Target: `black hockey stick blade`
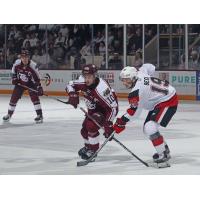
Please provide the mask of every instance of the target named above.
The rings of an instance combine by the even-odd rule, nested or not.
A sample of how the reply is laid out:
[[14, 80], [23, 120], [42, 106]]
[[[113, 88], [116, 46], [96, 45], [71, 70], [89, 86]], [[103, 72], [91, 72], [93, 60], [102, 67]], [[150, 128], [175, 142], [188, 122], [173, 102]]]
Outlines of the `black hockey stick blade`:
[[148, 163], [149, 167], [152, 167], [157, 169], [161, 169], [171, 167], [171, 166], [169, 162], [158, 163], [152, 162], [154, 163]]

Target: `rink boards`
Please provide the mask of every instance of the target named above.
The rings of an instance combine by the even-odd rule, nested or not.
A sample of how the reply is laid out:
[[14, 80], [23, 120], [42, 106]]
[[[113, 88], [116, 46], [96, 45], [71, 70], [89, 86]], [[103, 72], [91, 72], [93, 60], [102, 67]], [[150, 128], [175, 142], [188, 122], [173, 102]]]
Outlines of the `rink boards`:
[[[179, 98], [183, 100], [200, 100], [200, 71], [156, 71], [155, 76], [161, 79], [167, 80], [176, 88]], [[66, 95], [65, 90], [66, 84], [67, 86], [68, 81], [77, 79], [80, 74], [80, 71], [70, 70], [41, 70], [40, 72], [42, 83], [44, 89], [49, 95], [53, 95], [62, 96]], [[110, 85], [114, 88], [118, 95], [118, 97], [123, 98], [127, 97], [129, 91], [124, 88], [119, 79], [119, 75], [120, 71], [114, 70], [99, 70], [99, 76], [107, 80]], [[0, 94], [10, 94], [12, 90], [13, 86], [11, 84], [11, 70], [0, 70]]]

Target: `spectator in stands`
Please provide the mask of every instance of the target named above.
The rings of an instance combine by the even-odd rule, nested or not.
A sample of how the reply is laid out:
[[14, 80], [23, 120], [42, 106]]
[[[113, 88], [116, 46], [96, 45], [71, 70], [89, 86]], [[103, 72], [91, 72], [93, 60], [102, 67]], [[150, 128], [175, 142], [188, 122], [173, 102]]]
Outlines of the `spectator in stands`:
[[105, 39], [104, 34], [103, 35], [101, 31], [98, 31], [96, 36], [95, 37], [92, 42], [94, 46], [95, 52], [98, 53], [98, 50], [101, 42], [103, 41], [104, 43]]
[[41, 41], [39, 39], [36, 43], [35, 50], [36, 48], [39, 52], [39, 54], [42, 48], [42, 46], [45, 46], [45, 44], [42, 45]]
[[29, 41], [30, 43], [30, 38], [31, 40], [30, 35], [28, 32], [26, 35], [26, 38], [23, 42], [23, 47], [25, 47], [26, 42]]
[[48, 65], [50, 61], [50, 57], [49, 56], [46, 52], [45, 49], [42, 48], [41, 51], [41, 53], [39, 61], [40, 67], [39, 65], [40, 69], [48, 69]]
[[135, 61], [133, 65], [135, 67], [138, 69], [142, 66], [143, 62], [142, 58], [142, 54], [141, 50], [137, 50], [135, 56]]
[[31, 32], [36, 32], [38, 25], [34, 24], [33, 24], [29, 25], [30, 26], [26, 29]]
[[64, 49], [61, 44], [57, 44], [57, 47], [54, 47], [53, 56], [54, 60], [59, 64], [63, 64], [64, 63], [65, 53]]
[[23, 45], [23, 40], [24, 42], [23, 36], [21, 31], [20, 33], [19, 31], [18, 36], [15, 40], [15, 47], [16, 53], [20, 53], [21, 49], [21, 48]]
[[104, 54], [103, 57], [103, 59], [101, 63], [100, 68], [101, 70], [106, 69], [106, 54]]
[[146, 33], [145, 34], [145, 44], [146, 44], [154, 37], [153, 32], [153, 30], [152, 29], [148, 29]]
[[99, 49], [99, 54], [100, 56], [104, 56], [104, 55], [106, 51], [105, 44], [102, 40], [102, 42], [100, 42]]
[[69, 29], [68, 29], [67, 25], [63, 24], [63, 26], [62, 24], [59, 32], [63, 34], [61, 35], [66, 38], [68, 38], [69, 33]]
[[40, 61], [40, 57], [38, 49], [36, 49], [35, 48], [34, 53], [32, 57], [33, 62], [34, 60], [39, 66], [40, 64], [39, 65]]
[[86, 44], [84, 45], [80, 51], [81, 55], [83, 56], [87, 56], [91, 55], [91, 46], [90, 41], [86, 41]]
[[7, 60], [10, 66], [11, 66], [16, 58], [16, 54], [14, 42], [13, 40], [9, 40], [7, 44], [6, 54], [7, 58]]
[[123, 53], [123, 46], [122, 42], [119, 41], [121, 40], [114, 40], [112, 45], [111, 48], [111, 52], [120, 54], [121, 56]]
[[63, 37], [61, 32], [59, 32], [58, 35], [58, 37], [56, 38], [54, 46], [56, 47], [59, 46], [64, 46], [65, 41], [65, 37]]
[[30, 41], [28, 39], [24, 45], [24, 48], [28, 50], [29, 50], [29, 53], [30, 51], [32, 55], [32, 51], [33, 49], [31, 47]]
[[181, 58], [180, 65], [178, 67], [179, 70], [184, 69], [185, 69], [185, 54], [183, 54], [182, 56], [181, 54]]
[[108, 47], [110, 47], [114, 39], [114, 36], [111, 30], [109, 31], [108, 32]]
[[79, 70], [83, 68], [82, 67], [86, 64], [86, 62], [85, 58], [82, 58], [82, 54], [81, 56], [80, 52], [77, 52], [75, 56], [74, 57], [74, 69], [78, 70], [79, 68]]
[[85, 43], [85, 41], [89, 39], [88, 36], [88, 25], [83, 25], [85, 24], [77, 25], [77, 24], [74, 26], [73, 35], [74, 44], [73, 44], [76, 48], [77, 49], [81, 49], [82, 47]]
[[123, 64], [121, 59], [120, 58], [118, 53], [114, 53], [113, 58], [110, 59], [108, 63], [108, 69], [119, 70], [121, 70], [123, 68]]
[[29, 39], [31, 48], [34, 48], [36, 45], [38, 41], [38, 38], [37, 38], [35, 33], [32, 33], [31, 36], [30, 41]]
[[136, 50], [135, 47], [135, 33], [133, 28], [128, 28], [127, 33], [127, 44], [128, 42], [127, 47], [127, 54], [130, 55], [134, 54]]
[[142, 49], [142, 33], [141, 28], [137, 28], [136, 33], [136, 35], [134, 39], [135, 47], [136, 50], [141, 49]]
[[[54, 34], [51, 32], [49, 32], [47, 38], [48, 36], [47, 41], [48, 39], [48, 44], [54, 44]], [[45, 42], [45, 37], [44, 40]]]
[[16, 25], [13, 25], [10, 30], [8, 40], [9, 40], [13, 37], [15, 39], [17, 39], [19, 36], [20, 32], [17, 27]]
[[199, 54], [198, 53], [196, 50], [192, 50], [189, 61], [189, 68], [192, 69], [198, 69], [200, 66]]

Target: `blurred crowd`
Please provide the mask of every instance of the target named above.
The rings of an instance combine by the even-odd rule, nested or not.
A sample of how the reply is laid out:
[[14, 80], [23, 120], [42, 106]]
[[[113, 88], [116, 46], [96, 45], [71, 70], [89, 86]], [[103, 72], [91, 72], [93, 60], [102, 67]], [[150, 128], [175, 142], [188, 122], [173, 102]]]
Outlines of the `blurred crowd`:
[[[94, 62], [102, 69], [105, 69], [106, 65], [106, 47], [105, 24], [69, 24], [71, 25], [63, 24], [36, 24], [22, 25], [0, 25], [0, 68], [10, 69], [14, 61], [18, 58], [20, 50], [23, 47], [27, 49], [31, 52], [31, 59], [37, 62], [40, 69], [80, 69], [84, 64]], [[123, 46], [124, 34], [123, 25], [118, 25], [108, 25], [107, 41], [108, 51], [107, 49], [108, 69], [121, 69], [123, 66]], [[131, 59], [132, 65], [138, 66], [142, 64], [142, 24], [129, 24], [127, 27], [126, 45], [127, 57], [134, 57], [133, 62]], [[189, 50], [189, 65], [191, 69], [200, 67], [199, 61], [200, 49], [198, 45], [194, 45]], [[157, 25], [150, 25], [145, 25], [145, 45], [151, 42], [157, 33]], [[181, 52], [180, 60], [175, 56], [174, 60], [179, 68], [184, 68], [185, 62], [185, 57], [184, 52]], [[160, 25], [160, 33], [164, 35], [170, 33], [169, 25]], [[184, 28], [178, 25], [174, 27], [173, 33], [180, 35], [184, 33]], [[200, 33], [200, 26], [193, 26], [189, 32]], [[169, 41], [164, 39], [160, 43], [161, 48], [167, 46]], [[181, 43], [178, 39], [177, 42]]]
[[[11, 68], [14, 60], [18, 58], [19, 53], [22, 47], [26, 48], [31, 52], [32, 60], [36, 61], [41, 69], [80, 69], [87, 61], [87, 59], [93, 56], [101, 57], [99, 66], [101, 69], [105, 69], [106, 58], [105, 31], [105, 24], [93, 25], [84, 24], [78, 25], [79, 24], [72, 25], [54, 24], [50, 25], [40, 24], [33, 24], [31, 25], [1, 25], [0, 30], [0, 36], [1, 40], [0, 47], [0, 68]], [[123, 25], [108, 25], [108, 57], [109, 69], [121, 69], [123, 65]], [[137, 51], [142, 50], [142, 25], [127, 25], [127, 55], [135, 55]], [[150, 41], [155, 35], [155, 30], [151, 28], [145, 31], [146, 37], [146, 42]]]

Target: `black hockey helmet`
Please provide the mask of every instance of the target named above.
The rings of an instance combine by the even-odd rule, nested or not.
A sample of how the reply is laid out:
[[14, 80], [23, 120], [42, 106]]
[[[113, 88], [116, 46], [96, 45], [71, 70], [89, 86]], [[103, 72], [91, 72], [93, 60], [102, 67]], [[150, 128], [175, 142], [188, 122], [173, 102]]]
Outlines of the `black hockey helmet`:
[[82, 75], [91, 74], [96, 75], [98, 70], [97, 66], [93, 64], [86, 64], [88, 65], [84, 65], [82, 69]]

